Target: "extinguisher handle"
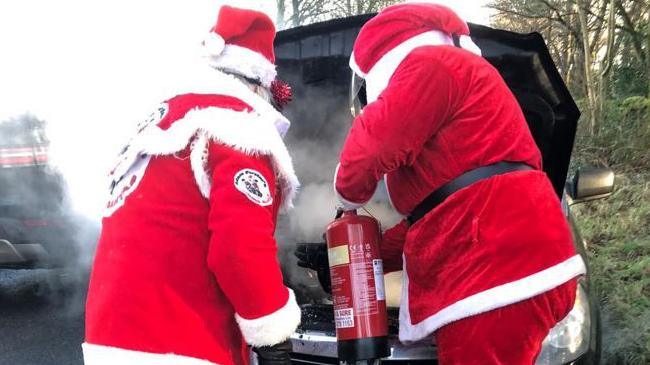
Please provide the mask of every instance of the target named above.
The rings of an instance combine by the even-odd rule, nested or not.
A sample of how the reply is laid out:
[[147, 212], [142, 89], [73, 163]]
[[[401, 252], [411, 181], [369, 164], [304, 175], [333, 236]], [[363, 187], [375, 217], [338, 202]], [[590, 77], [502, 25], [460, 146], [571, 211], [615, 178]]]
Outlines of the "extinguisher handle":
[[337, 211], [335, 216], [335, 220], [336, 220], [340, 219], [343, 215], [345, 211], [344, 209], [339, 207], [338, 209], [337, 207]]

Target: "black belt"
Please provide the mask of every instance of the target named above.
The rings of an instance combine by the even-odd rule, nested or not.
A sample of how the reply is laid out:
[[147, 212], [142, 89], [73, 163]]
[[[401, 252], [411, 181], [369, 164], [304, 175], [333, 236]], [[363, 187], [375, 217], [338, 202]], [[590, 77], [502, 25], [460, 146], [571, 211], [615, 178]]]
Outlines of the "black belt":
[[517, 171], [521, 171], [534, 170], [531, 166], [523, 163], [505, 162], [500, 162], [495, 164], [478, 168], [467, 172], [442, 186], [436, 190], [421, 202], [411, 213], [407, 219], [411, 226], [440, 204], [454, 193], [479, 181], [495, 176]]

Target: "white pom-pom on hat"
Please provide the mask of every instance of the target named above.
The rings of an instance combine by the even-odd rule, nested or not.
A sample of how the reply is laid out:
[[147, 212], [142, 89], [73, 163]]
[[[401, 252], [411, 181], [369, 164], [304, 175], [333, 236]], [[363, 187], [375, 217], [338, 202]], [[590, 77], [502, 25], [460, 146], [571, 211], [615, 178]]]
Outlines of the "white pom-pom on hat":
[[202, 43], [203, 48], [205, 52], [206, 56], [216, 56], [220, 55], [223, 51], [225, 47], [225, 40], [219, 35], [215, 33], [211, 32], [207, 34]]

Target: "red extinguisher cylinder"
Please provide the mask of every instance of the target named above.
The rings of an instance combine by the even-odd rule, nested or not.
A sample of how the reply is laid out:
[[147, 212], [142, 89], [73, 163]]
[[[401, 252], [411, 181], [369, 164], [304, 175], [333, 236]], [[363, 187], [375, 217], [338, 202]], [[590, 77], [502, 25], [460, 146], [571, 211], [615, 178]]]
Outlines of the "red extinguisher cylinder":
[[377, 359], [389, 356], [387, 315], [382, 262], [379, 249], [380, 235], [379, 223], [372, 217], [357, 215], [356, 211], [347, 211], [327, 227], [326, 233], [330, 271], [339, 360], [349, 362]]

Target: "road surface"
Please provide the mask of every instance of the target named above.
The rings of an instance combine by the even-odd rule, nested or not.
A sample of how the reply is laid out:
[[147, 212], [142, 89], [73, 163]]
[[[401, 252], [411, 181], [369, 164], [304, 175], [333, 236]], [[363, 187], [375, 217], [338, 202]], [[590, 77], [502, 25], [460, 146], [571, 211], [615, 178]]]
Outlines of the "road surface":
[[85, 297], [85, 273], [64, 273], [60, 271], [39, 269], [31, 270], [14, 270], [0, 269], [0, 364], [23, 365], [83, 365], [80, 345], [83, 340], [83, 312]]

